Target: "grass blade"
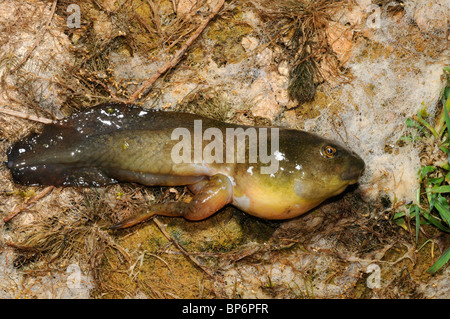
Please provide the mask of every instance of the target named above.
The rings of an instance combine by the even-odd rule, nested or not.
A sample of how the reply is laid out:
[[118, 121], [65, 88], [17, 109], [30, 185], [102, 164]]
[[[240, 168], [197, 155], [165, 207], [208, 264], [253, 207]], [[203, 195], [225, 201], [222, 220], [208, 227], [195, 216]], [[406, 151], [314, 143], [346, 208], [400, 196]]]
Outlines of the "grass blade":
[[[439, 135], [433, 127], [427, 122], [422, 118], [420, 116], [414, 115], [411, 117], [416, 121], [418, 122], [429, 130], [438, 141], [440, 140], [440, 136]], [[449, 123], [450, 121], [450, 116], [449, 118]], [[448, 113], [447, 111], [447, 115], [448, 117]], [[448, 123], [447, 124], [448, 126]]]
[[415, 232], [416, 242], [417, 244], [419, 239], [420, 223], [420, 215], [418, 209], [417, 210], [417, 211], [415, 215]]
[[[442, 103], [443, 103], [444, 114], [447, 130], [447, 139], [449, 138], [450, 122], [450, 118], [448, 109], [450, 106], [450, 98], [448, 98], [448, 87], [446, 87], [443, 95], [443, 99]], [[448, 156], [448, 161], [450, 164], [450, 153]], [[446, 102], [445, 100], [446, 98]]]
[[420, 182], [425, 178], [427, 174], [435, 171], [436, 169], [436, 167], [434, 166], [425, 166], [421, 168], [419, 172]]
[[431, 190], [432, 193], [450, 193], [450, 185], [446, 185], [442, 186], [434, 186]]
[[436, 272], [437, 271], [450, 260], [450, 246], [443, 254], [427, 271], [428, 273], [432, 274]]
[[449, 226], [450, 226], [450, 209], [448, 203], [446, 199], [440, 195], [436, 198], [435, 205], [436, 209], [438, 210], [442, 219], [446, 221]]
[[450, 228], [446, 227], [441, 221], [436, 218], [427, 211], [423, 211], [423, 216], [427, 222], [428, 221], [431, 224], [435, 226], [442, 231], [449, 233], [450, 233]]
[[415, 228], [416, 240], [416, 244], [418, 241], [420, 224], [420, 220], [419, 207], [416, 205], [412, 205], [410, 208], [410, 216], [414, 216], [415, 218], [415, 224], [416, 224]]

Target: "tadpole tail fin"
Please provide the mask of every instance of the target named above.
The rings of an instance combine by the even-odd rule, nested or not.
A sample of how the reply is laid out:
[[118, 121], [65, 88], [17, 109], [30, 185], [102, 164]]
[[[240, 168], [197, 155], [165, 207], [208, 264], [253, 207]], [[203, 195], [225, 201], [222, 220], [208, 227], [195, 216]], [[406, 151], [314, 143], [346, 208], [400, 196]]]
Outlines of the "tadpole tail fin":
[[108, 110], [108, 105], [102, 105], [73, 114], [69, 117], [44, 126], [40, 134], [33, 133], [13, 145], [7, 152], [7, 165], [10, 170], [15, 181], [25, 185], [56, 185], [101, 186], [117, 182], [112, 178], [110, 178], [97, 167], [90, 167], [85, 163], [79, 161], [81, 156], [72, 156], [77, 147], [92, 136], [99, 134], [104, 134], [117, 129], [117, 126], [102, 123], [102, 114], [106, 113], [105, 117], [112, 115], [107, 113], [121, 112], [126, 109], [126, 105], [118, 105]]

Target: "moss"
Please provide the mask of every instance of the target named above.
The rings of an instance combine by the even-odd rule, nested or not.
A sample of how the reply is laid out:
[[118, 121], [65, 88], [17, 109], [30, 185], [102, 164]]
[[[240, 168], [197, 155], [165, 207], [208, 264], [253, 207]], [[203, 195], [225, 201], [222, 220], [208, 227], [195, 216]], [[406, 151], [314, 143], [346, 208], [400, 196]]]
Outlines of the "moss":
[[212, 289], [212, 283], [206, 280], [204, 273], [191, 263], [182, 255], [166, 254], [162, 256], [144, 251], [140, 251], [139, 259], [131, 267], [120, 263], [116, 254], [111, 254], [106, 257], [109, 263], [105, 263], [103, 267], [103, 275], [100, 281], [103, 289], [96, 291], [97, 297], [106, 298], [122, 298], [129, 297], [133, 298], [143, 294], [149, 298], [210, 298], [214, 296]]
[[200, 67], [204, 66], [205, 62], [205, 55], [204, 51], [202, 47], [197, 45], [194, 45], [189, 52], [189, 54], [187, 58], [187, 64], [192, 67]]
[[18, 189], [13, 192], [7, 194], [10, 195], [19, 196], [20, 198], [28, 200], [36, 195], [36, 193], [35, 189], [29, 187], [25, 188], [22, 188]]
[[216, 253], [214, 252], [227, 252], [237, 248], [241, 244], [245, 241], [245, 235], [242, 230], [241, 226], [236, 219], [231, 208], [228, 207], [223, 209], [210, 218], [202, 221], [194, 222], [188, 222], [183, 219], [167, 219], [168, 225], [168, 229], [174, 234], [178, 235], [178, 240], [183, 247], [189, 251]]
[[216, 62], [218, 66], [224, 66], [230, 63], [237, 63], [246, 57], [245, 51], [241, 44], [242, 38], [252, 32], [252, 27], [242, 21], [242, 12], [238, 9], [231, 12], [231, 16], [226, 18], [220, 18], [214, 21], [207, 30], [206, 37], [210, 40], [214, 42], [214, 46], [212, 50], [212, 59]]
[[[335, 97], [339, 95], [341, 91], [340, 89], [330, 92], [325, 92], [323, 87], [319, 87], [314, 96], [313, 100], [304, 103], [296, 108], [295, 111], [296, 116], [302, 119], [311, 119], [315, 118], [319, 116], [322, 110], [327, 109], [330, 111], [328, 112], [339, 114], [346, 106], [336, 102], [336, 98]], [[340, 120], [336, 116], [336, 121]]]
[[[124, 231], [125, 235], [118, 238], [118, 244], [129, 253], [132, 258], [131, 263], [127, 262], [112, 250], [106, 252], [99, 279], [99, 289], [94, 292], [94, 297], [109, 298], [135, 297], [138, 293], [143, 294], [150, 298], [205, 298], [213, 296], [212, 283], [206, 280], [204, 272], [195, 265], [175, 248], [154, 223], [148, 222], [131, 231]], [[183, 230], [168, 226], [167, 229], [171, 236], [182, 245], [185, 245]]]
[[[212, 289], [213, 281], [205, 277], [205, 272], [197, 267], [185, 256], [164, 236], [156, 225], [151, 221], [140, 225], [136, 229], [120, 231], [117, 243], [133, 257], [131, 264], [126, 262], [113, 250], [106, 252], [104, 262], [101, 268], [101, 277], [102, 295], [95, 295], [99, 297], [114, 298], [133, 297], [138, 292], [144, 293], [147, 297], [166, 298], [179, 297], [188, 298], [211, 297], [215, 294]], [[269, 240], [278, 223], [265, 222], [242, 213], [231, 207], [227, 207], [208, 219], [196, 222], [191, 222], [181, 218], [158, 217], [172, 238], [188, 252], [208, 268], [214, 269], [221, 260], [216, 257], [224, 253], [232, 252], [240, 249], [244, 245], [253, 241], [265, 242]]]
[[367, 285], [367, 280], [370, 275], [371, 274], [363, 274], [355, 284], [354, 288], [352, 292], [352, 298], [363, 299], [370, 298], [372, 293], [372, 291]]

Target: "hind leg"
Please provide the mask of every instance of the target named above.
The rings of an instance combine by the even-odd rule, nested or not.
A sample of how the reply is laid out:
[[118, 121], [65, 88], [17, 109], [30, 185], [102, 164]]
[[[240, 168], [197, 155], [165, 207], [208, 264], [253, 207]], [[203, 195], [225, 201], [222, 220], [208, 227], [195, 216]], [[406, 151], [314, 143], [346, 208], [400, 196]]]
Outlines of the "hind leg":
[[157, 204], [152, 206], [151, 209], [141, 214], [133, 216], [109, 227], [112, 229], [127, 228], [146, 220], [154, 215], [170, 216], [175, 217], [183, 217], [188, 220], [197, 221], [207, 218], [232, 201], [232, 185], [230, 179], [224, 175], [218, 174], [211, 177], [197, 192], [189, 203], [183, 202], [173, 202]]

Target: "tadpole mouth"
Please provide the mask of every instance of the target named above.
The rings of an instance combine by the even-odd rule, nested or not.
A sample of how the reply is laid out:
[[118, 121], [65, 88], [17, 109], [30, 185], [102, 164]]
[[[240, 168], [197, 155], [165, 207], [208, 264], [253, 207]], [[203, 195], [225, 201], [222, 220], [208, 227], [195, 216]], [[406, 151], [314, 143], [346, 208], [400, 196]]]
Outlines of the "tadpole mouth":
[[341, 179], [347, 181], [354, 181], [354, 183], [356, 183], [363, 173], [365, 169], [365, 164], [363, 160], [359, 158], [357, 158], [357, 160], [348, 167], [341, 175]]

